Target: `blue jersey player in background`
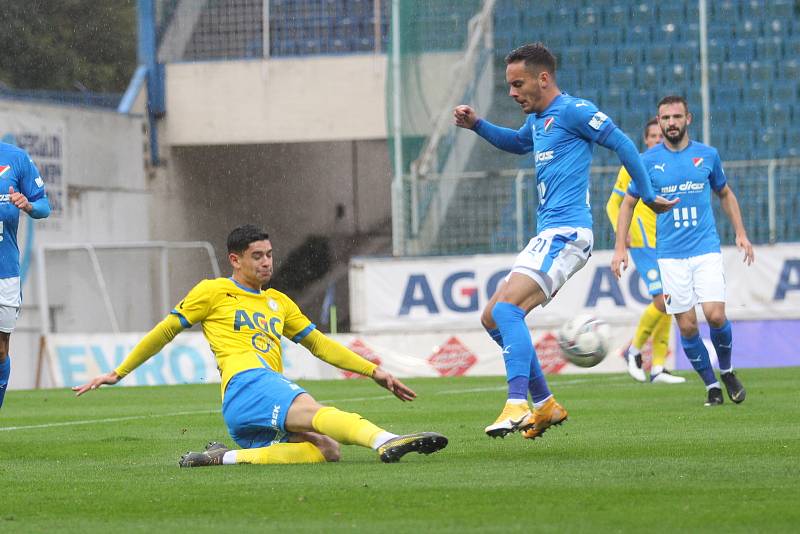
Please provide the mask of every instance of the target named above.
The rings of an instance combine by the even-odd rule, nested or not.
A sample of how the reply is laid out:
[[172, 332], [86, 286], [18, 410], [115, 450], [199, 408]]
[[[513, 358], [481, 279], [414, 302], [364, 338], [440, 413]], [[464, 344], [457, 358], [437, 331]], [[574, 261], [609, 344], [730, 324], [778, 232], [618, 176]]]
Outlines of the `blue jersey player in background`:
[[[679, 204], [669, 212], [658, 215], [656, 223], [656, 252], [661, 273], [667, 313], [675, 315], [681, 335], [681, 342], [687, 357], [706, 385], [707, 395], [706, 406], [723, 404], [722, 391], [711, 364], [708, 351], [699, 335], [695, 305], [700, 303], [710, 328], [710, 336], [718, 358], [721, 378], [732, 401], [738, 403], [744, 401], [746, 392], [733, 370], [732, 359], [732, 329], [725, 313], [725, 281], [721, 251], [711, 204], [711, 189], [720, 197], [721, 207], [734, 225], [736, 246], [744, 252], [744, 261], [749, 265], [754, 261], [754, 253], [743, 223], [737, 198], [729, 186], [716, 149], [689, 139], [687, 128], [692, 119], [686, 100], [679, 96], [667, 96], [659, 102], [657, 115], [664, 137], [664, 142], [648, 150], [642, 158], [656, 191], [668, 198], [680, 199]], [[631, 184], [620, 209], [612, 269], [618, 277], [627, 266], [626, 239], [633, 209], [639, 196], [638, 184]]]
[[[537, 306], [547, 303], [565, 282], [587, 262], [593, 246], [592, 220], [589, 202], [589, 172], [594, 142], [615, 151], [643, 192], [643, 198], [656, 212], [670, 209], [674, 202], [655, 196], [635, 145], [614, 123], [591, 102], [562, 93], [556, 84], [556, 58], [542, 43], [534, 43], [517, 48], [506, 57], [506, 80], [510, 88], [509, 94], [528, 116], [520, 130], [499, 127], [477, 116], [471, 107], [463, 105], [454, 108], [455, 125], [472, 130], [499, 149], [518, 154], [534, 152], [538, 193], [537, 233], [517, 258], [508, 277], [501, 283], [482, 314], [481, 323], [503, 350], [508, 384], [508, 399], [499, 417], [484, 430], [491, 437], [504, 436], [511, 432], [522, 431], [525, 438], [536, 439], [549, 427], [565, 421], [568, 413], [553, 397], [542, 371], [524, 317]], [[535, 405], [532, 413], [528, 403], [528, 391]]]
[[2, 406], [10, 374], [10, 358], [9, 354], [10, 336], [14, 329], [21, 304], [20, 256], [17, 241], [17, 232], [21, 211], [25, 212], [33, 218], [46, 218], [50, 212], [43, 181], [35, 165], [25, 151], [10, 144], [0, 143], [0, 407]]

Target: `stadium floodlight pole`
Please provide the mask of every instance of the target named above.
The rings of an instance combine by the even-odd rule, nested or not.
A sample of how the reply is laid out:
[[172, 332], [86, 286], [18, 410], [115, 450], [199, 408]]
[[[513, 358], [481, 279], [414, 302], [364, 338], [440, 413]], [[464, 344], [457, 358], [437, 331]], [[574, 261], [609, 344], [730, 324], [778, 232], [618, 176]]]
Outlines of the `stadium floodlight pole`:
[[392, 113], [393, 121], [392, 128], [394, 155], [394, 163], [393, 198], [397, 199], [392, 203], [393, 207], [392, 213], [393, 225], [393, 255], [400, 255], [402, 251], [403, 207], [402, 197], [403, 193], [402, 181], [403, 177], [401, 122], [401, 97], [400, 66], [400, 0], [392, 0], [392, 10], [391, 14], [392, 20], [392, 50], [391, 61], [392, 83]]
[[701, 77], [701, 100], [703, 124], [702, 129], [702, 142], [706, 144], [711, 144], [710, 133], [710, 101], [708, 75], [708, 52], [707, 19], [707, 5], [706, 0], [698, 0], [699, 21], [700, 43]]

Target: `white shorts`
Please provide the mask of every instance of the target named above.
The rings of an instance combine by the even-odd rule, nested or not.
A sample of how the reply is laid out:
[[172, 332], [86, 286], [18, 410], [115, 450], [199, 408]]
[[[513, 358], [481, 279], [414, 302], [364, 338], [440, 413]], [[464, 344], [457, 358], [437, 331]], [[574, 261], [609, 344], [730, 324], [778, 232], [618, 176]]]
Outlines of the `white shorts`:
[[564, 284], [567, 280], [584, 266], [590, 257], [593, 246], [593, 231], [589, 228], [559, 227], [546, 230], [531, 239], [527, 245], [517, 257], [510, 272], [526, 275], [538, 283], [547, 297], [546, 304]]
[[725, 302], [725, 278], [722, 257], [721, 253], [711, 253], [682, 259], [671, 258], [658, 259], [667, 313], [672, 314], [682, 313], [691, 309], [698, 303], [707, 302]]
[[0, 332], [11, 334], [14, 330], [19, 312], [19, 308], [10, 306], [0, 305]]

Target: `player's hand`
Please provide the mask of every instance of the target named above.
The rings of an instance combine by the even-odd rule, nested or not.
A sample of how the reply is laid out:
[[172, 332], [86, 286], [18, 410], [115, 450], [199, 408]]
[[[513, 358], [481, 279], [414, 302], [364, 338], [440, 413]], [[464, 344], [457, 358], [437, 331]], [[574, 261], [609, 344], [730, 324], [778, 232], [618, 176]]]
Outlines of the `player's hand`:
[[615, 276], [619, 279], [624, 271], [627, 269], [628, 263], [628, 253], [626, 249], [620, 250], [615, 249], [611, 264], [611, 269]]
[[735, 243], [738, 249], [744, 252], [744, 257], [743, 261], [747, 266], [751, 265], [754, 261], [754, 253], [753, 246], [745, 234], [741, 236], [737, 235], [735, 239]]
[[19, 209], [28, 213], [32, 210], [32, 206], [25, 195], [14, 190], [13, 186], [10, 186], [8, 191], [9, 195], [9, 199], [11, 203]]
[[662, 213], [670, 210], [674, 205], [678, 203], [679, 199], [668, 200], [665, 198], [659, 195], [650, 203], [645, 204], [656, 213]]
[[473, 129], [478, 120], [478, 118], [474, 110], [470, 106], [464, 105], [459, 105], [454, 110], [455, 125], [462, 128]]
[[372, 377], [374, 381], [391, 392], [393, 394], [399, 399], [403, 401], [411, 401], [416, 397], [416, 393], [391, 374], [378, 367], [375, 370]]
[[76, 394], [76, 396], [80, 396], [87, 391], [94, 390], [103, 385], [112, 385], [117, 383], [122, 379], [113, 371], [106, 374], [97, 376], [87, 383], [79, 386], [72, 387], [72, 389]]

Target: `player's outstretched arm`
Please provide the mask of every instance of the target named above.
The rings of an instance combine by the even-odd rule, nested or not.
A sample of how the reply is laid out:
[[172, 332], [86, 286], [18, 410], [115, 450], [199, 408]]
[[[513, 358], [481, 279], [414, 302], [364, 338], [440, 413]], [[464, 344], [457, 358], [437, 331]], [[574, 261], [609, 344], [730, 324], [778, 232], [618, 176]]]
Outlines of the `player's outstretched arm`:
[[628, 244], [628, 235], [634, 208], [638, 199], [630, 194], [626, 194], [620, 206], [617, 222], [615, 247], [614, 254], [611, 265], [612, 271], [618, 279], [620, 278], [623, 271], [627, 269], [628, 261], [627, 242]]
[[467, 105], [459, 105], [454, 110], [455, 126], [467, 129], [473, 129], [478, 121], [479, 119], [474, 110], [474, 109]]
[[730, 187], [726, 184], [717, 194], [720, 198], [721, 206], [731, 222], [735, 231], [735, 242], [738, 249], [744, 252], [744, 261], [747, 265], [751, 265], [754, 261], [754, 251], [751, 243], [748, 238], [741, 214], [738, 200]]
[[117, 368], [109, 373], [97, 376], [87, 383], [79, 386], [75, 386], [71, 389], [79, 396], [88, 391], [96, 389], [103, 385], [112, 385], [117, 383], [128, 374], [151, 357], [156, 354], [179, 333], [185, 328], [177, 316], [170, 314], [143, 337], [130, 353]]

